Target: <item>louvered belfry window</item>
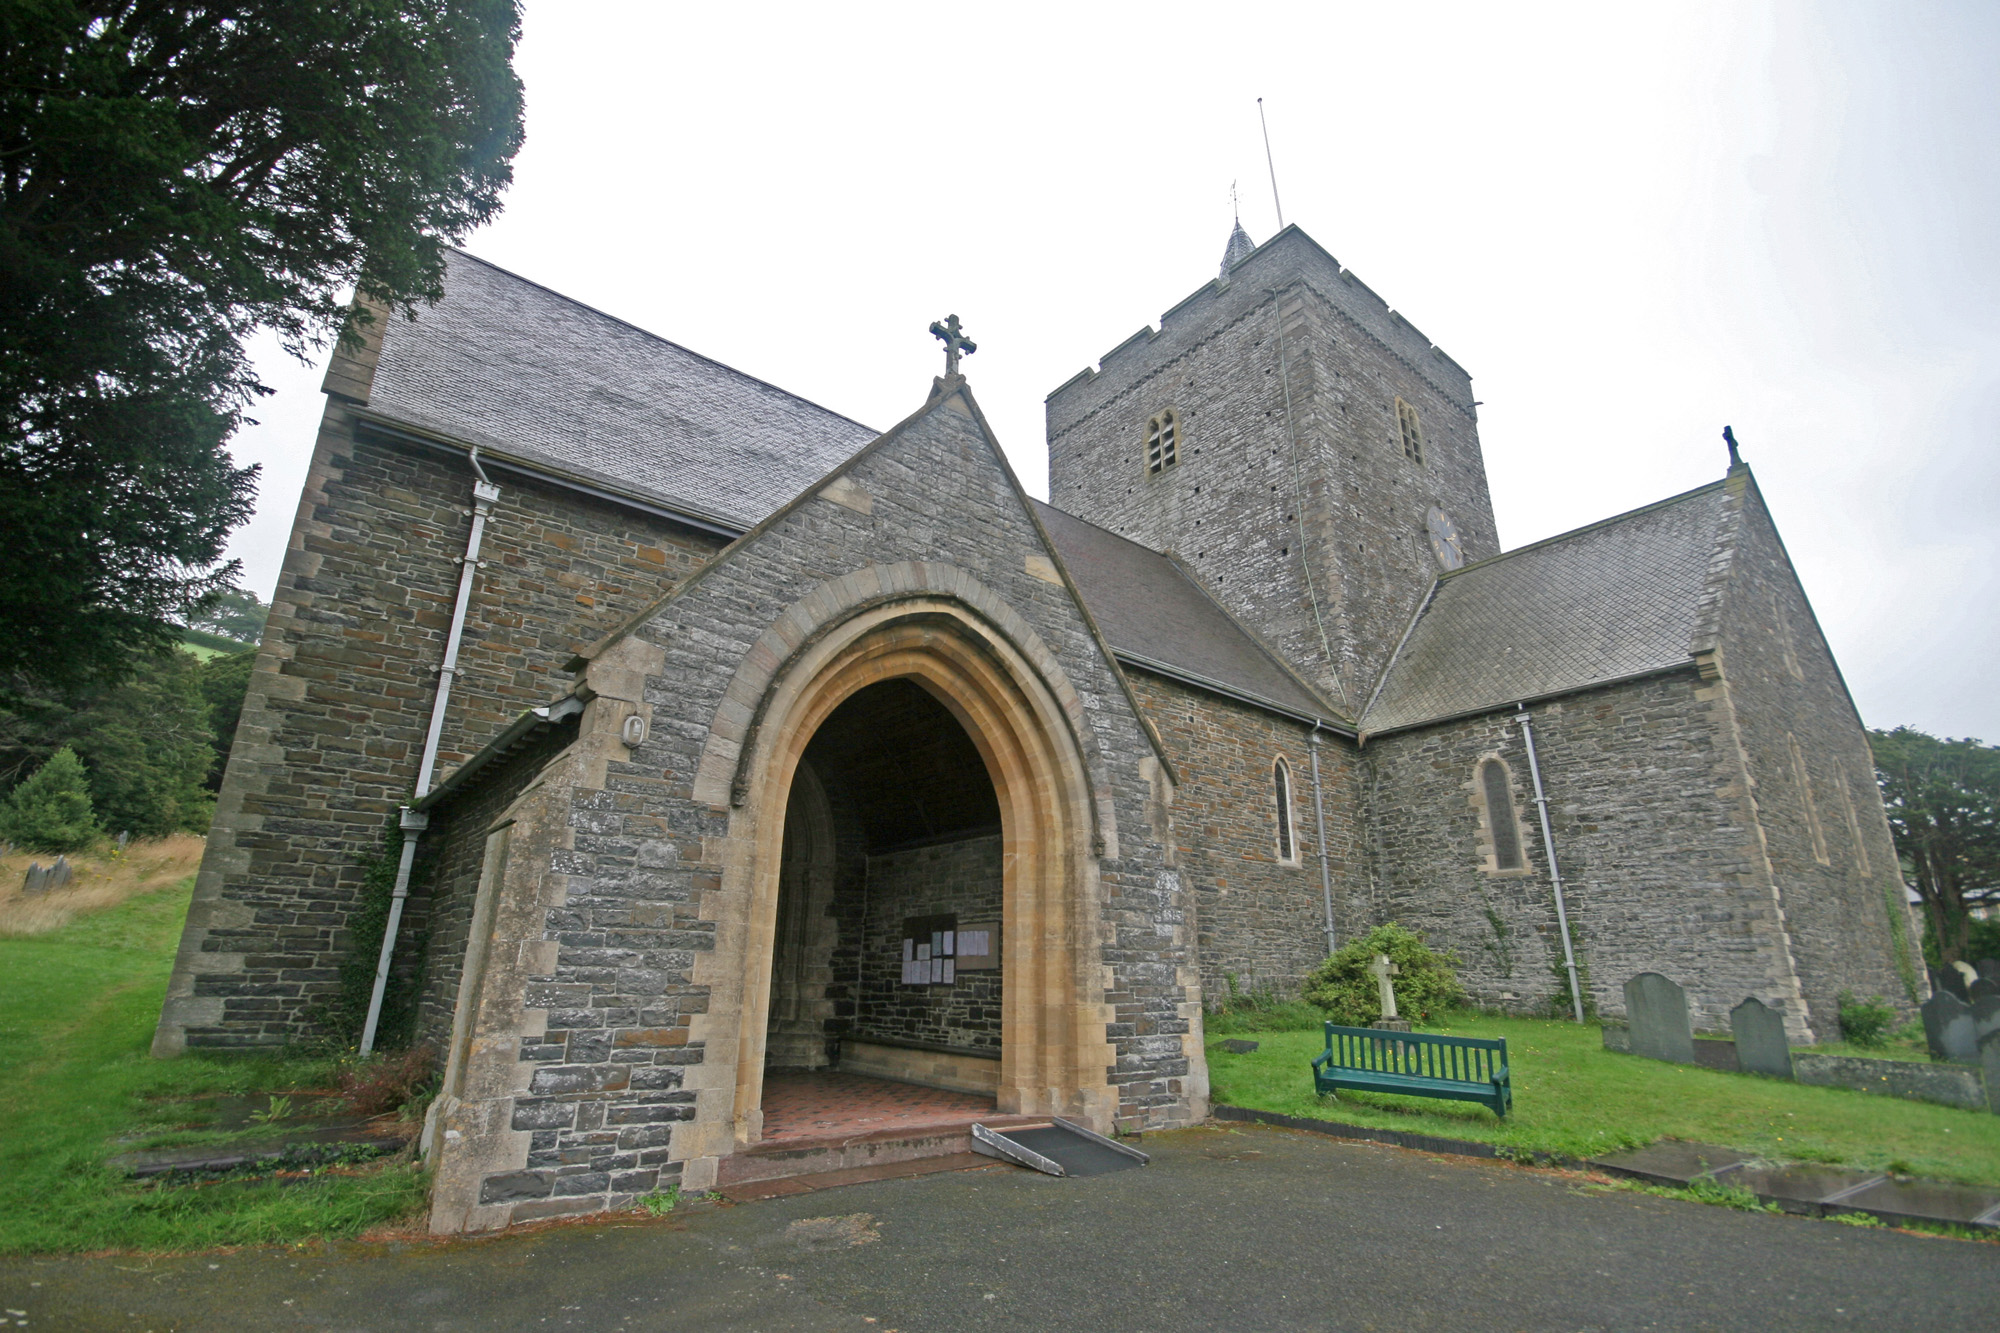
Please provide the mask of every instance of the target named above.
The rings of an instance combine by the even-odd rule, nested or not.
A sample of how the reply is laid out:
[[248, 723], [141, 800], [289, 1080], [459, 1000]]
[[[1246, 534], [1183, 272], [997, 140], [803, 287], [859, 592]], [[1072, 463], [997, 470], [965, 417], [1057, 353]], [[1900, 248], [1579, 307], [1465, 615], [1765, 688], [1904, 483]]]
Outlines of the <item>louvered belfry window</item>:
[[1274, 788], [1277, 816], [1278, 856], [1280, 860], [1289, 862], [1297, 858], [1292, 818], [1292, 805], [1288, 766], [1282, 757], [1275, 761], [1273, 770]]
[[1395, 404], [1402, 446], [1407, 457], [1421, 465], [1424, 460], [1420, 421], [1417, 411], [1398, 397]]
[[1177, 463], [1179, 425], [1177, 411], [1167, 409], [1150, 418], [1147, 427], [1146, 452], [1147, 466], [1149, 474], [1160, 474]]
[[1481, 765], [1480, 776], [1491, 831], [1495, 869], [1502, 871], [1522, 869], [1524, 864], [1518, 825], [1506, 765], [1498, 759], [1488, 759]]

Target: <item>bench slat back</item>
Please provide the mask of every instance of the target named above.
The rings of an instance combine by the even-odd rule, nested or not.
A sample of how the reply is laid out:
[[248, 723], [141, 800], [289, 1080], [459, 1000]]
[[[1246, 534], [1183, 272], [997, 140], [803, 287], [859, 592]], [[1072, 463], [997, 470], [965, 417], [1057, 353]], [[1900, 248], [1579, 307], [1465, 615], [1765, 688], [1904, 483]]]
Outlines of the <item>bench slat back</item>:
[[1504, 1039], [1487, 1039], [1354, 1028], [1327, 1023], [1325, 1029], [1332, 1066], [1362, 1071], [1482, 1084], [1490, 1082], [1506, 1061]]

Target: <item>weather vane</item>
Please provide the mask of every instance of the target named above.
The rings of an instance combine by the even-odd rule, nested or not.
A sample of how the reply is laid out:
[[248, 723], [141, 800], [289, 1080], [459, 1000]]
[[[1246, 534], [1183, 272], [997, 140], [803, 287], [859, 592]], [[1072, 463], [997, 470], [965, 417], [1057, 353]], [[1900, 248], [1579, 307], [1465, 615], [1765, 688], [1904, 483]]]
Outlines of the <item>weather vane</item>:
[[960, 353], [971, 354], [977, 351], [975, 343], [963, 336], [958, 316], [951, 314], [945, 321], [932, 323], [929, 332], [944, 342], [946, 355], [946, 377], [953, 377], [959, 374]]

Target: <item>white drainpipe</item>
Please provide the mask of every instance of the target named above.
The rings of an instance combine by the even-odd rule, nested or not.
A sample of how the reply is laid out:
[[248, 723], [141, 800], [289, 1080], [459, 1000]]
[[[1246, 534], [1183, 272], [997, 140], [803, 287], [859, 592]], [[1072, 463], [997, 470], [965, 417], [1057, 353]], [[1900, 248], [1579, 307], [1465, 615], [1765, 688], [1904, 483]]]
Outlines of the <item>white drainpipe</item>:
[[1321, 725], [1316, 720], [1308, 738], [1314, 786], [1314, 797], [1318, 836], [1318, 850], [1323, 890], [1327, 952], [1329, 957], [1335, 952], [1337, 943], [1334, 920], [1319, 761], [1319, 743], [1316, 736]]
[[[462, 559], [459, 585], [438, 685], [412, 801], [420, 800], [429, 792], [457, 664], [466, 615], [476, 575], [484, 527], [502, 492], [486, 475], [473, 448], [468, 458], [478, 479], [473, 488], [472, 522], [466, 553]], [[364, 1056], [372, 1051], [379, 1022], [391, 963], [407, 896], [412, 866], [422, 832], [427, 825], [428, 816], [405, 805], [400, 814], [403, 843], [376, 972], [359, 1048]]]
[[1571, 938], [1568, 925], [1563, 884], [1558, 864], [1532, 730], [1530, 714], [1523, 703], [1518, 705], [1517, 721], [1520, 725], [1529, 762], [1543, 843], [1551, 879], [1575, 1019], [1579, 1023], [1585, 1022]]

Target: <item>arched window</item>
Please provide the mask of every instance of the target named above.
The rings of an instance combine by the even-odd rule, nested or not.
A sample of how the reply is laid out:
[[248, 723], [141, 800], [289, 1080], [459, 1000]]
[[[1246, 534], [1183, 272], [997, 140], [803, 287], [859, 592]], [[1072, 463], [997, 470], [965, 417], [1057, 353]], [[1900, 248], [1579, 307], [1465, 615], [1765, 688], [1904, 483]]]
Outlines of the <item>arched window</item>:
[[1280, 756], [1273, 764], [1274, 793], [1276, 808], [1277, 847], [1279, 861], [1296, 862], [1297, 856], [1293, 819], [1291, 785], [1288, 763]]
[[1401, 443], [1407, 458], [1421, 465], [1424, 461], [1423, 446], [1419, 416], [1416, 409], [1398, 397], [1395, 404]]
[[1146, 461], [1149, 474], [1156, 475], [1177, 464], [1180, 425], [1176, 409], [1168, 408], [1149, 418], [1146, 434]]
[[1492, 847], [1493, 867], [1496, 871], [1517, 871], [1525, 868], [1519, 829], [1507, 766], [1497, 758], [1488, 758], [1480, 764], [1480, 790], [1486, 812]]

